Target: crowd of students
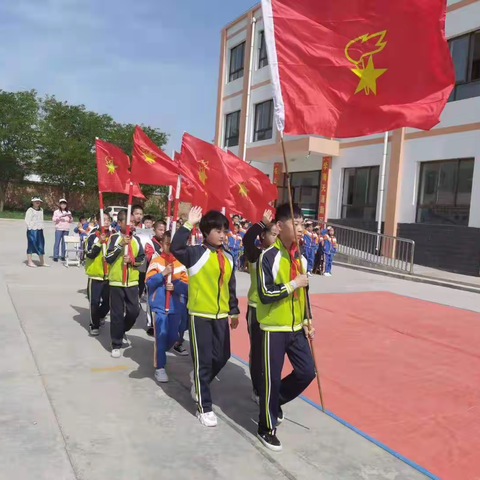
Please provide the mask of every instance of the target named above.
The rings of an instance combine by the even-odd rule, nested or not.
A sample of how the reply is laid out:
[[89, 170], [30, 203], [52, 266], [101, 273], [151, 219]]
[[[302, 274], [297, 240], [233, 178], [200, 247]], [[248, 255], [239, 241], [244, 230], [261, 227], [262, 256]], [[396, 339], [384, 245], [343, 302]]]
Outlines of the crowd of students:
[[[137, 321], [144, 288], [148, 299], [147, 330], [154, 338], [154, 359], [152, 373], [159, 383], [168, 382], [166, 353], [173, 347], [180, 355], [189, 355], [183, 346], [184, 334], [188, 329], [193, 367], [191, 374], [191, 395], [197, 406], [197, 416], [202, 426], [213, 427], [217, 425], [210, 384], [230, 359], [230, 331], [238, 328], [240, 311], [236, 291], [236, 270], [248, 266], [251, 282], [248, 298], [247, 324], [250, 340], [250, 369], [253, 391], [252, 398], [259, 406], [258, 438], [264, 446], [274, 451], [280, 451], [282, 446], [276, 432], [284, 418], [282, 407], [300, 395], [315, 378], [315, 370], [308, 339], [314, 337], [314, 328], [308, 320], [308, 270], [311, 246], [305, 242], [306, 233], [301, 209], [295, 206], [293, 219], [289, 205], [280, 205], [274, 220], [271, 211], [265, 211], [263, 220], [243, 230], [239, 218], [232, 218], [233, 229], [228, 218], [218, 211], [210, 211], [203, 215], [200, 208], [192, 208], [184, 225], [179, 228], [174, 236], [166, 228], [165, 222], [144, 216], [141, 206], [132, 208], [131, 231], [127, 235], [127, 213], [120, 212], [115, 226], [107, 213], [103, 214], [104, 234], [100, 227], [100, 212], [93, 227], [81, 218], [77, 227], [78, 234], [85, 237], [85, 270], [88, 277], [88, 296], [90, 304], [90, 336], [97, 337], [110, 311], [111, 357], [122, 357], [122, 348], [130, 344], [127, 335]], [[28, 222], [29, 253], [45, 254], [40, 248], [42, 234], [33, 239], [35, 215], [40, 216], [41, 199], [34, 198], [32, 211], [27, 212]], [[69, 224], [66, 205], [54, 214], [59, 233]], [[286, 355], [294, 370], [282, 380], [282, 372]], [[146, 226], [151, 226], [153, 235], [145, 236]], [[306, 258], [297, 246], [303, 244]], [[326, 236], [322, 243], [325, 252]]]
[[303, 241], [303, 245], [308, 265], [308, 275], [316, 274], [323, 275], [328, 277], [332, 276], [331, 270], [332, 270], [333, 259], [337, 251], [338, 246], [333, 227], [329, 226], [321, 231], [320, 226], [314, 227], [312, 221], [307, 221]]

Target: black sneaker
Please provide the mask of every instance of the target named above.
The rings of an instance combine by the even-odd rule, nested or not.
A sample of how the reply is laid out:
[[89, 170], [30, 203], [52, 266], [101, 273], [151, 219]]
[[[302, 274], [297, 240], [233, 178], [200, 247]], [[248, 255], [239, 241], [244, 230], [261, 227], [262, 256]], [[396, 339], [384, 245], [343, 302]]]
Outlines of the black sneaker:
[[146, 334], [151, 337], [154, 337], [154, 329], [153, 327], [150, 327], [146, 330]]
[[259, 430], [257, 433], [257, 437], [262, 443], [265, 447], [273, 451], [278, 452], [282, 451], [282, 446], [280, 441], [276, 435], [276, 430], [273, 430], [271, 433], [267, 432], [263, 432]]
[[65, 261], [65, 257], [60, 257], [60, 260], [64, 262]]
[[58, 258], [54, 258], [53, 261], [56, 263], [58, 263]]
[[182, 344], [176, 344], [173, 348], [173, 349], [178, 355], [183, 356], [188, 356], [188, 352], [184, 347]]
[[284, 414], [281, 408], [279, 408], [279, 413], [277, 419], [277, 426], [279, 426], [284, 420]]

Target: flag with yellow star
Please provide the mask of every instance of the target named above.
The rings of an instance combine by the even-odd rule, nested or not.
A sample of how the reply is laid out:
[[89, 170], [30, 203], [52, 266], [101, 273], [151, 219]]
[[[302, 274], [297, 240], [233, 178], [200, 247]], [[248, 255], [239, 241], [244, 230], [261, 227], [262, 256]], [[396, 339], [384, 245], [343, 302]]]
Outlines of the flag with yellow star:
[[188, 186], [188, 201], [181, 193], [181, 198], [203, 208], [204, 210], [213, 209], [220, 210], [225, 207], [228, 211], [234, 207], [233, 199], [229, 189], [229, 173], [224, 159], [227, 153], [213, 144], [206, 142], [187, 133], [184, 133], [182, 141], [182, 149], [179, 157], [181, 174]]
[[[128, 194], [130, 182], [130, 159], [126, 153], [119, 147], [96, 138], [96, 155], [99, 192], [107, 192]], [[141, 199], [145, 198], [138, 185], [134, 184], [133, 196]]]
[[178, 165], [147, 136], [139, 126], [136, 126], [134, 136], [134, 144], [132, 156], [132, 180], [141, 184], [159, 185], [176, 185], [179, 172]]
[[250, 165], [229, 151], [224, 157], [224, 161], [227, 167], [229, 174], [229, 181], [230, 191], [234, 201], [234, 207], [231, 212], [239, 214], [253, 222], [257, 222], [261, 220], [263, 216], [263, 212], [270, 207], [270, 204], [276, 200], [278, 196], [278, 191], [276, 186], [272, 184], [268, 176], [256, 168]]
[[295, 135], [302, 134], [339, 138], [358, 137], [405, 127], [429, 130], [437, 124], [455, 83], [455, 75], [449, 47], [445, 35], [446, 0], [321, 0], [261, 0], [269, 65], [274, 90], [275, 118], [277, 129], [285, 134]]

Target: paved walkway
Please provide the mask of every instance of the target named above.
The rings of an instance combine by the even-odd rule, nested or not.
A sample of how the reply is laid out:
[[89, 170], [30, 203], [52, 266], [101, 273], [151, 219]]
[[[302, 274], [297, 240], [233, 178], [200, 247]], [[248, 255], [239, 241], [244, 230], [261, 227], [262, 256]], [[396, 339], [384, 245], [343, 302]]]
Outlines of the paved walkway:
[[[54, 264], [50, 269], [29, 269], [24, 264], [26, 241], [23, 222], [0, 220], [0, 302], [2, 306], [0, 321], [3, 343], [0, 353], [0, 479], [31, 480], [104, 480], [108, 479], [149, 480], [156, 478], [197, 479], [268, 479], [273, 478], [335, 480], [366, 479], [410, 480], [425, 478], [421, 473], [301, 400], [295, 401], [286, 408], [287, 421], [278, 429], [285, 451], [276, 455], [264, 449], [254, 437], [257, 409], [250, 399], [250, 388], [246, 367], [233, 359], [214, 385], [214, 402], [221, 421], [216, 429], [203, 428], [194, 417], [194, 407], [189, 394], [190, 358], [169, 357], [170, 383], [160, 387], [154, 382], [152, 365], [153, 343], [144, 333], [142, 318], [131, 333], [132, 346], [119, 361], [110, 358], [108, 324], [99, 338], [90, 338], [87, 333], [89, 314], [85, 293], [86, 279], [81, 269]], [[427, 300], [478, 310], [478, 295], [454, 291], [439, 288], [338, 268], [332, 278], [315, 278], [312, 282], [313, 293], [386, 290]], [[239, 274], [239, 295], [245, 295], [248, 287], [248, 276]], [[47, 252], [52, 250], [53, 228], [47, 225]]]

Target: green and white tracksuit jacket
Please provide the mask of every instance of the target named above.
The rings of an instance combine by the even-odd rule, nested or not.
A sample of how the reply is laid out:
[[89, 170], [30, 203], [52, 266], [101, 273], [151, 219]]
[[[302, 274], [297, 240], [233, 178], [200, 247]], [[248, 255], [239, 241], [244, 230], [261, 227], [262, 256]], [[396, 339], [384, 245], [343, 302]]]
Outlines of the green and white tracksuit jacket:
[[[258, 294], [260, 300], [257, 304], [257, 319], [262, 330], [276, 332], [293, 332], [301, 330], [304, 324], [308, 323], [306, 312], [306, 294], [303, 288], [297, 289], [295, 284], [291, 277], [291, 261], [290, 254], [279, 238], [275, 243], [261, 254], [257, 270]], [[307, 261], [303, 255], [301, 259], [305, 272], [307, 267]], [[300, 255], [297, 251], [296, 256], [299, 264]]]
[[134, 258], [134, 264], [128, 264], [126, 280], [124, 283], [123, 280], [124, 260], [123, 262], [125, 246], [122, 241], [123, 236], [120, 232], [111, 236], [109, 240], [106, 258], [107, 263], [110, 265], [108, 278], [110, 286], [115, 287], [129, 287], [138, 286], [139, 280], [139, 273], [138, 269], [143, 263], [145, 259], [145, 253], [140, 239], [135, 235], [133, 235], [130, 244], [132, 254]]
[[[219, 250], [205, 243], [201, 245], [187, 246], [193, 226], [187, 222], [174, 236], [171, 246], [171, 251], [175, 258], [187, 268], [189, 277], [188, 302], [187, 307], [190, 315], [212, 319], [219, 319], [231, 316], [238, 316], [239, 312], [236, 294], [236, 285], [233, 256], [221, 246]], [[221, 274], [218, 254], [224, 255], [224, 270], [223, 281], [221, 281]]]

